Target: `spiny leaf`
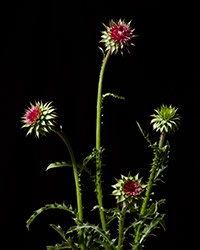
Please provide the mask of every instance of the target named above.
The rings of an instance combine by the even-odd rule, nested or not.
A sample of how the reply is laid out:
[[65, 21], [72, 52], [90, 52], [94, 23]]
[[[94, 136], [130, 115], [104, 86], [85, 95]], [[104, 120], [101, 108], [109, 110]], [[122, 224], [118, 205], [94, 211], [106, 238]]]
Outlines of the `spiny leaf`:
[[[133, 223], [132, 223], [128, 226], [125, 228], [124, 229], [124, 235], [126, 235], [126, 234], [130, 228], [137, 229], [138, 224], [139, 225], [142, 225], [143, 224], [143, 220], [135, 219]], [[131, 234], [130, 234], [130, 235], [134, 236]]]
[[103, 238], [105, 243], [106, 243], [111, 246], [110, 247], [109, 250], [117, 250], [115, 246], [114, 247], [114, 242], [111, 240], [110, 239], [107, 235], [108, 235], [108, 232], [106, 233], [105, 234], [103, 230], [102, 232], [102, 229], [97, 226], [87, 223], [88, 224], [83, 224], [71, 227], [66, 233], [68, 234], [69, 233], [73, 233], [75, 231], [79, 231], [83, 229], [90, 229], [97, 233], [99, 236]]
[[[47, 171], [54, 168], [67, 167], [72, 167], [72, 165], [73, 164], [69, 163], [62, 161], [63, 162], [58, 162], [52, 163], [47, 167], [46, 171]], [[79, 164], [77, 164], [77, 166], [80, 171], [80, 173], [84, 170], [89, 174], [91, 174], [91, 172], [86, 166]]]
[[156, 171], [154, 179], [154, 183], [158, 182], [159, 181], [163, 182], [162, 178], [163, 176], [163, 171], [168, 167], [168, 163], [170, 151], [170, 146], [168, 141], [167, 140], [167, 144], [163, 147], [160, 149], [158, 150], [160, 150], [159, 155], [160, 160], [159, 161], [158, 167]]
[[80, 167], [80, 172], [81, 174], [82, 170], [85, 170], [88, 174], [92, 175], [92, 173], [91, 169], [88, 168], [87, 165], [91, 160], [96, 159], [97, 155], [102, 153], [102, 152], [105, 150], [101, 147], [99, 151], [95, 148], [93, 148], [92, 153], [86, 157], [85, 158], [83, 161], [82, 165], [79, 166], [78, 164], [79, 169]]
[[113, 97], [117, 99], [125, 100], [125, 97], [121, 96], [111, 93], [107, 93], [103, 95], [102, 96], [102, 100], [103, 102], [104, 98], [109, 96]]
[[72, 165], [73, 164], [69, 163], [62, 161], [63, 162], [59, 162], [51, 163], [46, 169], [46, 171], [50, 169], [62, 167], [72, 167]]
[[86, 157], [83, 161], [83, 165], [84, 167], [93, 159], [95, 159], [98, 153], [99, 152], [95, 149], [97, 148], [93, 148], [92, 153]]
[[144, 132], [142, 128], [139, 123], [139, 122], [136, 121], [136, 123], [141, 133], [146, 140], [149, 144], [149, 146], [153, 148], [155, 146], [151, 141], [149, 137], [149, 134], [146, 134], [146, 132]]
[[84, 164], [79, 164], [78, 162], [77, 166], [79, 170], [79, 174], [81, 174], [83, 170], [89, 174], [90, 176], [92, 174], [91, 170], [86, 166], [82, 165]]
[[72, 239], [70, 238], [64, 242], [60, 243], [62, 244], [57, 244], [54, 246], [47, 246], [47, 250], [54, 250], [67, 249], [78, 250], [78, 249], [74, 244]]
[[75, 216], [77, 217], [76, 213], [73, 209], [71, 205], [67, 206], [63, 203], [64, 204], [60, 204], [54, 203], [56, 204], [47, 204], [43, 207], [42, 207], [34, 212], [32, 216], [31, 214], [31, 217], [27, 220], [26, 225], [28, 229], [29, 229], [29, 228], [31, 224], [35, 219], [38, 215], [39, 215], [44, 211], [51, 209], [58, 209], [67, 211], [71, 213]]
[[65, 233], [59, 224], [57, 227], [55, 224], [50, 224], [50, 225], [57, 233], [61, 235], [64, 240], [66, 240]]
[[156, 216], [151, 222], [150, 224], [145, 226], [144, 230], [142, 232], [142, 236], [140, 240], [140, 245], [145, 239], [146, 238], [150, 235], [153, 229], [158, 228], [158, 226], [160, 223], [163, 227], [163, 223], [162, 222], [165, 215], [166, 214], [161, 214], [160, 216]]
[[98, 239], [94, 239], [94, 241], [98, 243], [102, 246], [107, 250], [113, 250], [113, 247], [109, 244], [105, 242]]
[[120, 209], [116, 207], [108, 209], [106, 209], [102, 207], [98, 206], [100, 205], [95, 205], [92, 210], [92, 211], [96, 209], [101, 209], [105, 214], [107, 219], [107, 223], [108, 225], [115, 219], [120, 215]]
[[99, 46], [98, 48], [100, 49], [103, 55], [103, 58], [105, 58], [105, 54], [103, 48], [102, 48]]

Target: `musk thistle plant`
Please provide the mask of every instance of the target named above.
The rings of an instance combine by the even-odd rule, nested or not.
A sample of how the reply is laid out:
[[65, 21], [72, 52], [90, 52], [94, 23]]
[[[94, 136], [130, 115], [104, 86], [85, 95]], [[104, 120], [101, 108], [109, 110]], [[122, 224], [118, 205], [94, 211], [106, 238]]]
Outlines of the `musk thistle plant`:
[[[116, 203], [114, 207], [108, 208], [108, 204], [103, 204], [102, 175], [103, 150], [101, 139], [101, 122], [103, 103], [104, 99], [109, 96], [124, 100], [124, 97], [111, 93], [102, 94], [102, 90], [104, 74], [109, 57], [119, 52], [122, 54], [125, 50], [129, 51], [130, 45], [133, 45], [132, 40], [135, 36], [131, 27], [131, 22], [126, 22], [120, 18], [118, 22], [110, 21], [108, 26], [104, 25], [106, 29], [102, 33], [102, 39], [100, 42], [105, 44], [101, 50], [103, 53], [103, 58], [99, 76], [96, 111], [96, 144], [91, 154], [86, 157], [81, 164], [77, 164], [74, 152], [69, 142], [60, 125], [56, 121], [57, 116], [56, 109], [52, 106], [52, 102], [43, 103], [42, 101], [36, 101], [34, 105], [30, 104], [22, 118], [23, 128], [28, 129], [27, 134], [34, 134], [38, 138], [45, 136], [49, 133], [53, 132], [58, 135], [67, 148], [70, 158], [68, 162], [58, 161], [54, 163], [50, 163], [46, 170], [56, 169], [62, 167], [72, 166], [76, 193], [76, 206], [63, 204], [46, 204], [34, 212], [27, 221], [27, 228], [29, 228], [33, 221], [44, 211], [51, 209], [58, 209], [70, 213], [75, 223], [64, 230], [60, 225], [49, 224], [62, 238], [61, 242], [52, 246], [47, 246], [47, 250], [73, 249], [90, 250], [94, 249], [103, 250], [141, 250], [145, 248], [145, 242], [152, 233], [153, 230], [161, 227], [165, 230], [165, 213], [159, 208], [165, 204], [165, 198], [157, 200], [154, 191], [154, 187], [159, 184], [159, 181], [163, 181], [165, 171], [169, 162], [169, 157], [170, 145], [167, 139], [168, 134], [174, 134], [179, 128], [181, 124], [181, 118], [178, 112], [178, 108], [171, 106], [163, 105], [155, 109], [150, 122], [153, 126], [153, 129], [160, 134], [153, 143], [150, 138], [149, 134], [144, 131], [138, 122], [137, 123], [139, 130], [152, 151], [153, 160], [149, 168], [149, 176], [145, 181], [145, 178], [139, 177], [139, 173], [132, 176], [129, 172], [128, 176], [122, 175], [113, 186], [113, 190], [112, 194]], [[93, 162], [96, 167], [94, 175], [90, 179], [94, 179], [94, 197], [96, 196], [95, 202], [92, 211], [98, 211], [99, 215], [96, 218], [96, 223], [89, 223], [91, 211], [83, 211], [82, 192], [81, 188], [83, 183], [82, 172], [85, 171], [90, 174], [94, 171], [90, 168], [88, 162]], [[131, 173], [134, 173], [134, 164], [131, 168]], [[140, 166], [142, 170], [145, 166]]]
[[107, 30], [102, 32], [102, 36], [103, 40], [99, 41], [104, 43], [105, 47], [104, 49], [100, 48], [103, 53], [103, 59], [100, 72], [98, 87], [97, 102], [96, 125], [96, 153], [97, 151], [96, 158], [96, 191], [99, 208], [100, 218], [103, 231], [105, 232], [107, 231], [106, 220], [105, 215], [103, 209], [103, 201], [102, 196], [103, 198], [101, 183], [101, 168], [102, 164], [101, 155], [101, 117], [102, 105], [104, 97], [109, 95], [123, 100], [123, 97], [110, 93], [102, 95], [102, 86], [105, 69], [110, 55], [115, 54], [120, 50], [121, 54], [123, 54], [124, 49], [128, 49], [129, 45], [131, 45], [130, 40], [135, 36], [131, 33], [135, 30], [130, 28], [130, 22], [126, 24], [125, 21], [118, 20], [116, 24], [113, 20], [111, 21], [108, 26], [104, 25]]

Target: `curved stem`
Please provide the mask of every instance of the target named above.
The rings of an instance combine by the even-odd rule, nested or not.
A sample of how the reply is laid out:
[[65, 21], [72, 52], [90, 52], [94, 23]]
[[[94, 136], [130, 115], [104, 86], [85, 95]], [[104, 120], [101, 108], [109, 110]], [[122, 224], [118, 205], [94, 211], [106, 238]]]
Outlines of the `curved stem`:
[[101, 136], [101, 118], [102, 98], [102, 85], [104, 73], [107, 62], [110, 55], [110, 50], [109, 50], [106, 55], [103, 59], [100, 73], [98, 86], [97, 105], [96, 127], [96, 148], [97, 152], [96, 161], [96, 189], [98, 202], [99, 206], [99, 210], [102, 227], [103, 230], [106, 231], [106, 222], [104, 213], [103, 208], [103, 199], [101, 183], [101, 168], [102, 164], [101, 159], [101, 142], [100, 144]]
[[[54, 130], [54, 132], [58, 134], [58, 135], [62, 140], [65, 144], [66, 145], [69, 152], [73, 168], [73, 172], [75, 181], [76, 191], [77, 203], [78, 213], [78, 217], [79, 223], [83, 223], [83, 211], [82, 202], [81, 187], [79, 181], [79, 176], [78, 172], [77, 167], [75, 156], [71, 146], [67, 138], [61, 130]], [[81, 249], [84, 250], [85, 248], [83, 244], [83, 242], [80, 243], [80, 245]], [[82, 241], [82, 232], [81, 230], [79, 234], [80, 240], [81, 241]]]
[[[151, 191], [153, 184], [154, 179], [159, 162], [159, 153], [158, 150], [155, 154], [154, 161], [153, 159], [153, 164], [151, 169], [151, 173], [149, 179], [145, 196], [140, 212], [140, 216], [143, 216], [145, 213], [150, 196]], [[135, 239], [135, 243], [134, 250], [137, 250], [139, 245], [140, 232], [141, 228], [141, 226], [143, 225], [139, 224], [136, 231]], [[162, 133], [160, 137], [159, 144], [159, 149], [163, 147], [166, 134], [164, 133]]]

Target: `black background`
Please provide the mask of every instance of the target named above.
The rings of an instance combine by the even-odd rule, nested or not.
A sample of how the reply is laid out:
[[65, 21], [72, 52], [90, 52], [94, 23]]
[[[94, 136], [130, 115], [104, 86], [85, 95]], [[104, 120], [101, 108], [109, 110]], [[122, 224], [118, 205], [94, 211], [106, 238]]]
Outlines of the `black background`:
[[[158, 231], [158, 236], [147, 241], [146, 249], [171, 249], [192, 249], [198, 242], [199, 160], [199, 117], [200, 91], [199, 82], [200, 78], [199, 65], [199, 19], [198, 6], [180, 4], [176, 1], [163, 3], [159, 1], [128, 1], [123, 2], [107, 1], [88, 2], [82, 1], [71, 3], [67, 1], [54, 1], [46, 3], [42, 1], [20, 1], [6, 2], [1, 7], [1, 144], [0, 196], [1, 197], [0, 244], [7, 244], [6, 249], [14, 249], [43, 250], [46, 245], [55, 244], [61, 240], [47, 224], [60, 224], [66, 228], [71, 224], [70, 218], [61, 212], [46, 212], [35, 221], [28, 232], [25, 226], [26, 221], [33, 211], [47, 203], [62, 202], [76, 204], [73, 177], [71, 169], [45, 170], [49, 163], [69, 159], [63, 144], [54, 134], [39, 140], [31, 136], [25, 137], [26, 131], [21, 129], [21, 117], [29, 103], [35, 100], [52, 101], [57, 110], [64, 129], [80, 162], [90, 153], [95, 144], [95, 124], [97, 85], [102, 56], [99, 48], [100, 32], [110, 19], [124, 18], [128, 21], [132, 19], [132, 25], [139, 37], [134, 39], [136, 46], [132, 48], [131, 54], [113, 56], [109, 59], [103, 85], [103, 93], [112, 92], [127, 97], [125, 102], [109, 98], [105, 100], [103, 112], [102, 143], [105, 148], [104, 159], [105, 166], [103, 170], [105, 202], [105, 208], [114, 205], [114, 198], [109, 195], [112, 191], [110, 186], [115, 183], [114, 177], [119, 178], [121, 174], [127, 175], [130, 170], [133, 175], [140, 171], [141, 175], [147, 176], [152, 155], [136, 126], [135, 121], [139, 121], [144, 129], [151, 132], [151, 138], [156, 140], [158, 135], [151, 129], [149, 116], [155, 108], [162, 104], [171, 104], [178, 107], [183, 120], [181, 130], [171, 138], [171, 154], [170, 165], [166, 173], [166, 183], [158, 188], [158, 196], [167, 198], [166, 211], [167, 232]], [[85, 184], [83, 188], [83, 200], [87, 219], [96, 217], [89, 211], [96, 203], [92, 182], [88, 182], [88, 177], [84, 175]]]

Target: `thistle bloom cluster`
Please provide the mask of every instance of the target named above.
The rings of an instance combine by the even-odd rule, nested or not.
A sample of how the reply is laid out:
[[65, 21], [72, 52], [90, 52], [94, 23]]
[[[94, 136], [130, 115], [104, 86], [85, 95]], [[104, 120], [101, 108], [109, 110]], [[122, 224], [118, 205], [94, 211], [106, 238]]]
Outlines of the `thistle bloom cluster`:
[[117, 182], [114, 186], [113, 184], [114, 191], [111, 193], [116, 197], [117, 203], [127, 202], [128, 205], [133, 204], [135, 208], [136, 206], [136, 204], [139, 199], [141, 199], [141, 194], [145, 187], [145, 185], [141, 183], [142, 178], [139, 179], [139, 174], [133, 177], [129, 174], [127, 177], [122, 175], [121, 174], [121, 179], [117, 180]]
[[107, 27], [104, 23], [104, 27], [107, 29], [104, 31], [102, 31], [102, 36], [100, 37], [104, 38], [100, 41], [103, 42], [105, 45], [106, 51], [111, 50], [111, 54], [114, 53], [116, 54], [120, 49], [121, 54], [123, 54], [123, 50], [126, 49], [129, 53], [129, 46], [131, 45], [135, 45], [132, 43], [130, 43], [131, 38], [135, 37], [137, 35], [133, 35], [133, 33], [135, 29], [131, 29], [130, 24], [131, 24], [131, 20], [130, 22], [126, 24], [124, 20], [122, 21], [121, 19], [115, 23], [112, 19]]
[[[65, 210], [71, 213], [76, 224], [65, 231], [58, 225], [51, 224], [49, 225], [63, 238], [61, 243], [54, 246], [47, 246], [47, 249], [68, 249], [70, 248], [83, 250], [90, 249], [114, 249], [123, 250], [128, 244], [124, 241], [128, 239], [127, 234], [131, 229], [133, 240], [129, 244], [132, 249], [139, 250], [143, 249], [143, 244], [147, 237], [152, 234], [152, 230], [159, 228], [160, 224], [164, 229], [164, 218], [165, 214], [159, 212], [159, 206], [164, 203], [165, 199], [155, 201], [153, 197], [153, 188], [156, 184], [158, 180], [162, 180], [162, 171], [167, 167], [169, 155], [169, 142], [165, 142], [166, 133], [174, 133], [179, 127], [181, 123], [180, 115], [177, 113], [178, 109], [171, 106], [167, 106], [163, 105], [155, 110], [155, 112], [152, 116], [151, 124], [153, 124], [153, 129], [161, 133], [158, 147], [156, 141], [153, 145], [147, 133], [145, 133], [137, 121], [138, 126], [143, 136], [149, 144], [153, 151], [154, 156], [150, 171], [149, 181], [144, 184], [138, 174], [132, 177], [129, 172], [128, 176], [121, 175], [121, 179], [116, 179], [116, 184], [112, 186], [114, 190], [112, 193], [116, 199], [117, 207], [109, 209], [104, 209], [103, 201], [102, 182], [102, 175], [101, 171], [102, 167], [101, 123], [103, 99], [107, 96], [111, 96], [120, 99], [124, 99], [123, 97], [110, 93], [102, 95], [102, 86], [104, 74], [109, 55], [118, 53], [118, 50], [122, 55], [125, 49], [129, 52], [129, 47], [135, 44], [131, 43], [131, 39], [137, 36], [133, 34], [134, 30], [130, 26], [131, 22], [127, 23], [121, 19], [115, 22], [111, 20], [108, 26], [104, 25], [106, 29], [102, 33], [102, 38], [101, 42], [104, 43], [105, 49], [100, 48], [104, 54], [99, 78], [96, 115], [96, 145], [91, 154], [84, 159], [80, 169], [71, 146], [60, 126], [60, 130], [56, 128], [56, 121], [57, 115], [53, 106], [51, 106], [51, 102], [44, 103], [38, 100], [35, 104], [30, 103], [30, 107], [26, 109], [22, 118], [23, 126], [28, 129], [27, 135], [33, 133], [38, 137], [43, 136], [52, 131], [56, 133], [64, 143], [68, 150], [71, 162], [56, 162], [49, 165], [46, 170], [72, 165], [76, 192], [77, 209], [74, 209], [71, 205], [67, 206], [64, 204], [47, 204], [43, 207], [35, 211], [31, 217], [26, 221], [28, 229], [30, 225], [41, 212], [51, 209]], [[82, 199], [82, 183], [81, 174], [84, 169], [89, 173], [95, 171], [88, 169], [87, 163], [91, 160], [95, 160], [96, 165], [95, 186], [95, 193], [97, 197], [98, 205], [93, 208], [99, 208], [99, 215], [101, 223], [101, 227], [85, 222]], [[113, 240], [110, 230], [115, 230], [115, 227], [110, 228], [110, 222], [116, 219], [118, 220], [118, 235], [114, 232], [115, 237]], [[127, 213], [134, 213], [129, 218], [127, 224]], [[74, 237], [73, 232], [78, 234]], [[107, 53], [105, 57], [105, 50]]]
[[179, 108], [172, 107], [170, 104], [169, 108], [167, 105], [162, 105], [161, 107], [154, 110], [156, 113], [150, 116], [154, 118], [151, 120], [151, 124], [153, 124], [153, 129], [157, 131], [160, 131], [160, 133], [173, 133], [177, 130], [178, 130], [181, 124], [181, 118], [179, 114], [177, 113], [178, 109]]
[[43, 104], [44, 103], [37, 101], [39, 102], [35, 102], [35, 105], [31, 104], [30, 103], [31, 107], [27, 109], [26, 110], [24, 115], [22, 118], [22, 122], [24, 123], [23, 127], [29, 128], [27, 135], [33, 133], [31, 132], [35, 132], [36, 137], [40, 138], [40, 134], [44, 136], [48, 133], [54, 129], [56, 123], [55, 118], [56, 120], [57, 115], [55, 112], [55, 108], [51, 106], [51, 102]]

